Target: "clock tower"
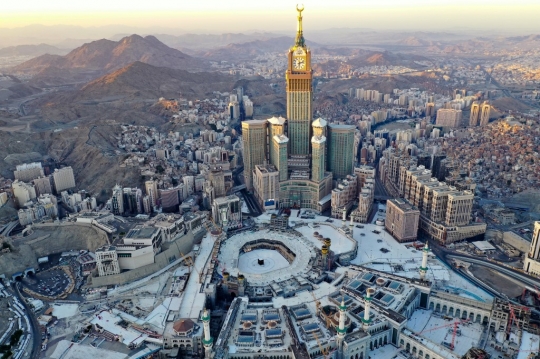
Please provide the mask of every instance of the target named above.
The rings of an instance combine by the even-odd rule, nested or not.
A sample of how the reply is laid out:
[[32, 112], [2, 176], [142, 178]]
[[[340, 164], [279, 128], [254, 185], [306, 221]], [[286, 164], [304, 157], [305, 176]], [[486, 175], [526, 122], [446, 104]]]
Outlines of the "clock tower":
[[287, 110], [289, 149], [290, 155], [297, 156], [309, 156], [310, 152], [311, 129], [311, 125], [313, 114], [312, 104], [313, 100], [312, 87], [313, 71], [311, 68], [311, 53], [305, 44], [302, 27], [302, 11], [305, 9], [297, 6], [298, 16], [298, 25], [295, 45], [290, 48], [288, 55], [288, 66], [286, 74]]

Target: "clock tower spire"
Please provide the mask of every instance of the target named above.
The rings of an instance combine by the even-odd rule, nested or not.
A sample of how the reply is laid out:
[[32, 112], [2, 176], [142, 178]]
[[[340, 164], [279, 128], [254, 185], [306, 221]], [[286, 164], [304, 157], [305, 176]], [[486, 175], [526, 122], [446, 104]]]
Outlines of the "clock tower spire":
[[297, 8], [298, 16], [297, 15], [298, 22], [297, 29], [296, 42], [296, 46], [304, 47], [305, 45], [305, 41], [303, 36], [302, 23], [302, 11], [304, 10], [304, 6], [302, 5], [301, 9], [297, 4], [296, 10]]
[[305, 44], [302, 25], [302, 14], [304, 7], [296, 6], [297, 13], [298, 25], [295, 43], [289, 50], [288, 57], [288, 67], [286, 72], [287, 94], [287, 113], [289, 145], [289, 154], [293, 156], [304, 156], [308, 158], [310, 154], [311, 125], [313, 114], [312, 102], [313, 98], [312, 86], [313, 72], [311, 68], [311, 53], [309, 48]]

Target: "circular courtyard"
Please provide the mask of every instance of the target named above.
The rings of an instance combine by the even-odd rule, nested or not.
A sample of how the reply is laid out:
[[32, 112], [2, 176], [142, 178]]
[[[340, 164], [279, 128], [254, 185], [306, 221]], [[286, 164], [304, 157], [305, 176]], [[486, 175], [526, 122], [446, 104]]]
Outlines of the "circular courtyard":
[[315, 258], [317, 249], [311, 242], [303, 236], [264, 230], [255, 232], [243, 232], [229, 238], [222, 244], [218, 258], [222, 271], [227, 271], [233, 276], [244, 275], [248, 283], [252, 285], [267, 285], [275, 281], [277, 282], [308, 273], [311, 269], [311, 264]]

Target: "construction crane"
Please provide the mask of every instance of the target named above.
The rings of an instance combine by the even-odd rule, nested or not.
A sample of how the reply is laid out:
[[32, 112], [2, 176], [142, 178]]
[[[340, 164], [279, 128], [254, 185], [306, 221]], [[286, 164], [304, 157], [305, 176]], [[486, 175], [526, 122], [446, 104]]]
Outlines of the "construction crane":
[[453, 327], [452, 332], [452, 339], [450, 343], [450, 349], [454, 351], [455, 345], [455, 339], [458, 331], [459, 325], [459, 324], [463, 324], [469, 321], [469, 319], [463, 320], [464, 319], [461, 319], [457, 320], [453, 321], [455, 322], [450, 323], [440, 326], [421, 331], [415, 334], [419, 336], [424, 333], [430, 332], [436, 330], [449, 327]]
[[[508, 322], [506, 334], [508, 338], [511, 330], [511, 328], [517, 320], [516, 316], [515, 316], [514, 305], [513, 305], [509, 303], [508, 304], [510, 310], [510, 314]], [[517, 308], [523, 309], [521, 307], [515, 306]]]
[[201, 283], [202, 278], [202, 274], [199, 272], [195, 266], [195, 264], [191, 256], [187, 256], [183, 253], [181, 252], [182, 257], [185, 257], [185, 262], [188, 266], [190, 275], [191, 273], [191, 268], [193, 268], [198, 275], [199, 279], [199, 283]]
[[316, 333], [313, 333], [313, 337], [314, 336], [316, 340], [321, 353], [325, 359], [327, 359], [329, 354], [329, 352], [328, 348], [323, 347]]
[[[321, 317], [321, 313], [320, 310], [321, 304], [319, 300], [318, 301], [315, 295], [313, 290], [309, 293], [313, 296], [314, 302], [316, 306], [316, 311], [317, 309], [316, 315], [320, 315], [318, 316]], [[330, 318], [325, 314], [327, 313], [323, 313], [324, 316], [326, 320], [325, 320], [327, 328], [329, 329], [332, 327], [332, 323]]]

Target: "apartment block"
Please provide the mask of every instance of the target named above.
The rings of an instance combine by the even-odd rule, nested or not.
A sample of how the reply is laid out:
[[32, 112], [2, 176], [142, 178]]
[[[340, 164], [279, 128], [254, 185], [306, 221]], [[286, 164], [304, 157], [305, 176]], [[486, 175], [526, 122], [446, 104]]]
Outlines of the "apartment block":
[[420, 211], [409, 202], [402, 198], [398, 199], [392, 199], [387, 201], [385, 227], [389, 233], [393, 235], [399, 242], [407, 242], [416, 240], [419, 226]]

